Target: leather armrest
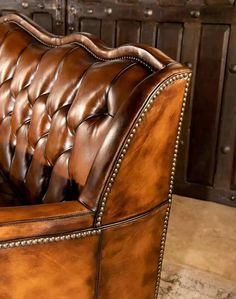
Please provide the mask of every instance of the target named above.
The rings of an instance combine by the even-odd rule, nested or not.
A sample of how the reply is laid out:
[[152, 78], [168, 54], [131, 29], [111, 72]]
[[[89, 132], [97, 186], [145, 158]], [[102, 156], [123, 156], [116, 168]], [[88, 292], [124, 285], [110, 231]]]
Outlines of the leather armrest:
[[70, 202], [54, 203], [42, 205], [0, 208], [0, 242], [4, 241], [32, 237], [46, 236], [87, 229], [92, 227], [94, 217], [94, 213], [89, 210], [78, 202], [76, 201], [72, 201]]

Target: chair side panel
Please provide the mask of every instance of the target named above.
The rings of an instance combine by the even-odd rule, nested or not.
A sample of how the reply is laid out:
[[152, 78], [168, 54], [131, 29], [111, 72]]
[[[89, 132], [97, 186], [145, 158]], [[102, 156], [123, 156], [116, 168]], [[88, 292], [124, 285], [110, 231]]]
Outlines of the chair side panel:
[[158, 267], [161, 251], [162, 234], [167, 205], [163, 205], [160, 209], [156, 210], [148, 215], [133, 222], [120, 225], [107, 229], [102, 232], [102, 241], [100, 263], [100, 275], [97, 299], [114, 299], [118, 298], [133, 299], [149, 299], [154, 297], [158, 272]]
[[[105, 207], [101, 207], [103, 215], [102, 224], [110, 223], [114, 221], [122, 220], [147, 211], [167, 200], [170, 187], [170, 180], [178, 126], [186, 83], [186, 79], [181, 79], [168, 86], [155, 98], [154, 103], [148, 112], [144, 115], [141, 123], [136, 127], [132, 139], [124, 145], [122, 161], [116, 164], [121, 164], [118, 172], [114, 179], [111, 177], [110, 182], [114, 181], [109, 194], [107, 197]], [[102, 221], [98, 216], [98, 223]], [[115, 168], [113, 173], [117, 171]]]
[[57, 299], [74, 298], [93, 299], [94, 295], [96, 276], [97, 248], [99, 236], [95, 235], [80, 239], [70, 240], [44, 244], [0, 250], [0, 262], [1, 279], [0, 290], [1, 298], [6, 298], [17, 299], [22, 298], [26, 299], [37, 298]]

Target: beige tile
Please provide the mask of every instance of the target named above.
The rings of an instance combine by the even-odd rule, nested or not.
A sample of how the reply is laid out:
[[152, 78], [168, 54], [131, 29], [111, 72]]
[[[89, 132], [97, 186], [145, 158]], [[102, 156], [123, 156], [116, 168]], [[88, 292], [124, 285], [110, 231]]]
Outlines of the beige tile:
[[236, 299], [236, 287], [235, 282], [230, 281], [211, 273], [204, 271], [199, 270], [190, 266], [173, 264], [168, 263], [164, 263], [158, 299]]
[[215, 203], [186, 198], [178, 196], [174, 196], [167, 240], [165, 258], [165, 262], [175, 263], [179, 264], [188, 265], [197, 269], [214, 273], [229, 280], [236, 282], [236, 208], [229, 207]]

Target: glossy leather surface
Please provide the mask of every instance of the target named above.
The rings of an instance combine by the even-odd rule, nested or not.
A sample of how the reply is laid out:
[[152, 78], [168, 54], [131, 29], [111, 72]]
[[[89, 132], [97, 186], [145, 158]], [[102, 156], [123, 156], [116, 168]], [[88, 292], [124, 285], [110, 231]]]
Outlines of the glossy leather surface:
[[144, 299], [157, 298], [158, 289], [171, 197], [174, 161], [176, 154], [176, 137], [179, 132], [179, 119], [183, 117], [182, 106], [189, 80], [188, 76], [189, 70], [174, 61], [158, 50], [144, 45], [128, 45], [109, 50], [101, 41], [85, 33], [61, 37], [50, 35], [23, 17], [12, 15], [0, 18], [0, 270], [1, 274], [0, 298], [17, 299], [45, 298], [82, 299]]
[[31, 204], [45, 202], [55, 202], [78, 199], [96, 155], [106, 135], [119, 108], [128, 98], [130, 94], [137, 84], [150, 74], [150, 70], [144, 66], [133, 61], [122, 59], [111, 61], [102, 61], [96, 58], [80, 45], [71, 44], [56, 48], [43, 45], [27, 32], [13, 24], [2, 24], [0, 28], [0, 123], [0, 167], [6, 178], [12, 182], [23, 203]]

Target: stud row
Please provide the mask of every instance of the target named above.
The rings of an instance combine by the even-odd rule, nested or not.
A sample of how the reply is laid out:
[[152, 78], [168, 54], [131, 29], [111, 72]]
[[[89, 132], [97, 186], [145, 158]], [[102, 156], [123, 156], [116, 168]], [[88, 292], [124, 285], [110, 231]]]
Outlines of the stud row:
[[130, 60], [135, 61], [143, 65], [149, 69], [152, 73], [154, 71], [152, 67], [147, 63], [143, 60], [137, 57], [133, 56], [122, 56], [114, 58], [106, 59], [103, 58], [97, 55], [93, 52], [85, 45], [81, 43], [76, 43], [78, 44], [85, 49], [95, 58], [99, 60], [106, 61], [108, 60], [111, 61], [120, 59], [125, 60]]
[[[168, 79], [161, 84], [150, 98], [141, 112], [137, 120], [134, 124], [132, 129], [125, 142], [115, 166], [111, 176], [106, 187], [100, 204], [100, 208], [96, 220], [96, 227], [99, 227], [101, 224], [103, 214], [104, 214], [106, 202], [110, 192], [113, 184], [117, 175], [123, 159], [124, 159], [125, 155], [130, 144], [138, 128], [142, 122], [146, 114], [151, 107], [154, 102], [155, 98], [168, 86], [177, 80], [183, 79], [187, 80], [187, 87], [189, 84], [189, 73], [181, 73], [173, 76]], [[172, 164], [171, 182], [173, 181], [174, 175], [174, 169], [175, 163], [173, 166]], [[174, 158], [176, 162], [178, 143], [175, 147], [175, 154]], [[182, 108], [181, 117], [181, 125], [182, 123], [184, 110]], [[184, 97], [186, 100], [187, 94], [186, 89]], [[178, 134], [180, 134], [180, 126], [178, 129]], [[171, 183], [171, 191], [173, 187], [173, 183]]]
[[57, 236], [45, 237], [37, 238], [33, 238], [25, 240], [14, 241], [10, 242], [4, 242], [0, 243], [0, 249], [5, 249], [9, 248], [22, 247], [40, 244], [52, 243], [57, 242], [68, 240], [77, 239], [83, 238], [84, 237], [97, 235], [101, 233], [101, 229], [92, 229], [94, 230], [89, 230], [80, 232], [76, 232]]
[[183, 122], [183, 118], [186, 105], [187, 98], [190, 81], [191, 76], [191, 72], [187, 77], [186, 84], [182, 106], [177, 132], [176, 142], [175, 143], [174, 154], [172, 164], [171, 172], [169, 189], [168, 196], [168, 205], [165, 216], [162, 235], [161, 239], [160, 248], [160, 252], [157, 271], [157, 279], [154, 298], [157, 299], [158, 295], [161, 277], [161, 273], [164, 255], [165, 244], [166, 240], [167, 231], [169, 218], [171, 206], [173, 190], [176, 165], [178, 152], [180, 137], [182, 124]]

